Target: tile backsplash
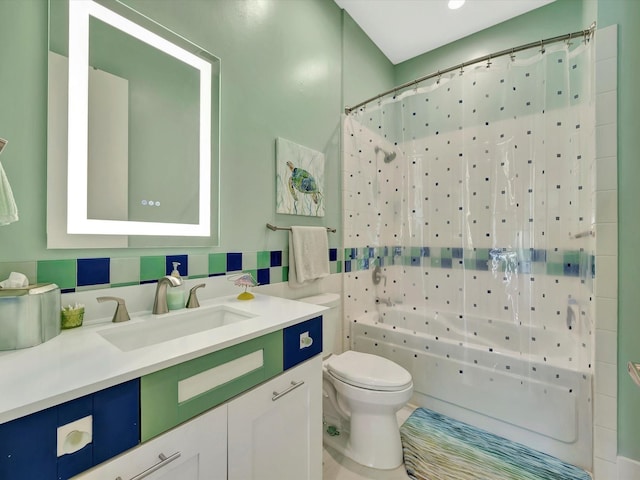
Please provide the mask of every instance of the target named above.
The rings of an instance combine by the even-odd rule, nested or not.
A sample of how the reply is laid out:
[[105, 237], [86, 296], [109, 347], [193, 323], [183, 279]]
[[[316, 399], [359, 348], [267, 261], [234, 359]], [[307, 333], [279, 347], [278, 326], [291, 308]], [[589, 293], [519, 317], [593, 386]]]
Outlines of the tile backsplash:
[[[170, 274], [173, 269], [173, 262], [179, 262], [178, 270], [183, 278], [202, 278], [240, 272], [250, 272], [260, 285], [264, 285], [288, 281], [288, 251], [274, 250], [251, 252], [226, 252], [220, 253], [156, 255], [136, 257], [119, 257], [75, 258], [56, 260], [45, 260], [18, 262], [0, 262], [0, 280], [8, 277], [11, 271], [17, 271], [25, 274], [31, 283], [56, 283], [64, 293], [78, 291], [152, 283], [162, 276]], [[330, 273], [341, 273], [343, 263], [337, 248], [329, 248]]]

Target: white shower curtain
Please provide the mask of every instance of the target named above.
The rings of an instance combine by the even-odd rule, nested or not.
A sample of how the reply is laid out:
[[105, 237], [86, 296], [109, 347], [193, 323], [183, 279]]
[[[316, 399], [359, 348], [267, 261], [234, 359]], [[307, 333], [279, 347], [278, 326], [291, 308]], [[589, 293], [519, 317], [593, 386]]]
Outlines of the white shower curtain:
[[[460, 347], [480, 343], [476, 325], [489, 325], [481, 348], [499, 349], [533, 364], [554, 361], [578, 372], [592, 372], [592, 318], [593, 240], [590, 233], [594, 219], [594, 104], [593, 65], [594, 43], [574, 39], [571, 44], [563, 42], [486, 61], [433, 79], [356, 110], [344, 118], [344, 176], [345, 316], [350, 323], [388, 303], [430, 316], [443, 315], [457, 320], [450, 326]], [[380, 266], [383, 281], [373, 286], [369, 270]], [[409, 327], [419, 334], [428, 335], [432, 328], [427, 322]], [[590, 402], [590, 387], [584, 385], [580, 401]], [[407, 327], [400, 318], [398, 328]]]

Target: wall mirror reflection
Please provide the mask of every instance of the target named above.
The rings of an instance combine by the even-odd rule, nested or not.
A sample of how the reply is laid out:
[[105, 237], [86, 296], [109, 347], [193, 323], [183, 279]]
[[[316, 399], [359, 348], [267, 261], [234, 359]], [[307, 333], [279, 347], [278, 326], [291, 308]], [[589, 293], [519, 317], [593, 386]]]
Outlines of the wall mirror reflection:
[[166, 246], [207, 246], [217, 244], [218, 204], [218, 182], [220, 61], [214, 56], [117, 0], [49, 0], [49, 23], [48, 188], [47, 235], [49, 248], [72, 248]]

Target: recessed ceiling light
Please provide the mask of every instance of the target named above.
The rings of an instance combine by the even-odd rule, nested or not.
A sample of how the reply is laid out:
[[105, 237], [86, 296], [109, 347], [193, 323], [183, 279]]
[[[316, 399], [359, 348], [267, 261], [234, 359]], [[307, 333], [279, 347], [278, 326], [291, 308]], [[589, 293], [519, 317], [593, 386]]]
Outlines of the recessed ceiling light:
[[449, 0], [448, 4], [448, 8], [453, 10], [458, 9], [464, 5], [465, 1], [466, 0]]

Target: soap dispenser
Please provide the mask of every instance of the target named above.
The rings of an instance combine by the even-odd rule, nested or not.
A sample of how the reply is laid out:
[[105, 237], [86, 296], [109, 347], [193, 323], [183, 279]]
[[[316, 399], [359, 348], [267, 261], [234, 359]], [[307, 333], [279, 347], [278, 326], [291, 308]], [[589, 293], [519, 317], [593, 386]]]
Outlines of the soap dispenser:
[[166, 296], [167, 300], [167, 303], [169, 310], [177, 310], [183, 308], [185, 305], [185, 297], [184, 282], [182, 282], [182, 279], [178, 270], [179, 262], [173, 262], [173, 269], [170, 275], [177, 278], [181, 280], [181, 285], [173, 287], [168, 287]]

